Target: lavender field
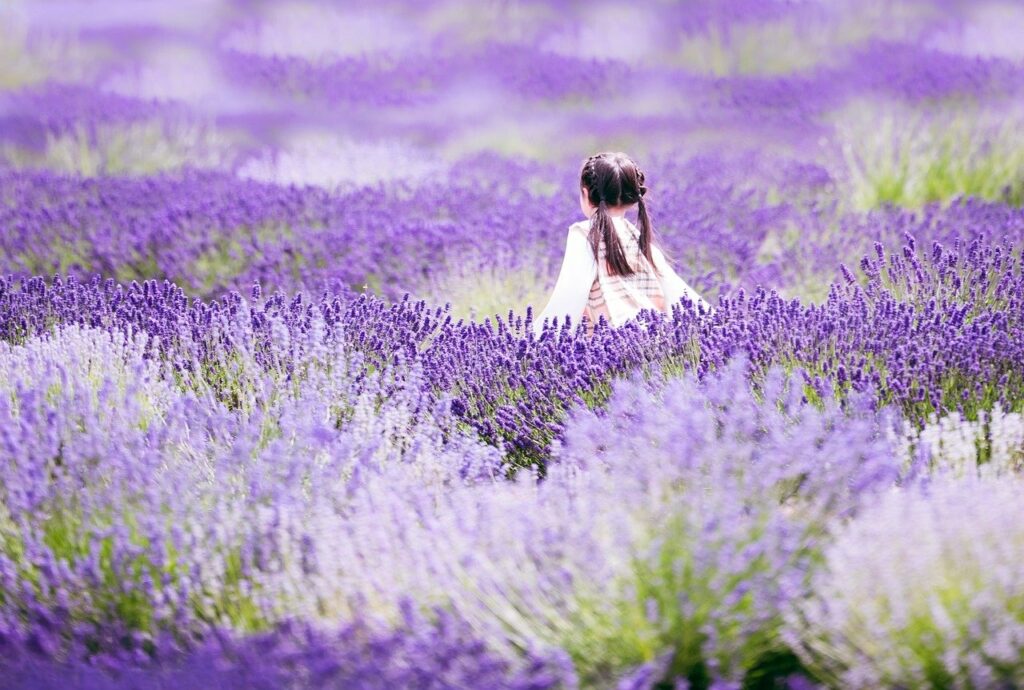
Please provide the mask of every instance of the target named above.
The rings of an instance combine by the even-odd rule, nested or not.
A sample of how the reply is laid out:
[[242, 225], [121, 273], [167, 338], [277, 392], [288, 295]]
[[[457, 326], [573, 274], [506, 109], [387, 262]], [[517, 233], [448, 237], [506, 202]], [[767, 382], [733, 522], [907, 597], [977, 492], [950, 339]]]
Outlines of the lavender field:
[[[741, 688], [1024, 688], [1024, 4], [1011, 0], [598, 0], [162, 0], [0, 0], [0, 689], [277, 688], [737, 689]], [[623, 326], [534, 323], [551, 294], [578, 206], [580, 162], [594, 152], [623, 150], [644, 167], [655, 234], [680, 275], [713, 306], [711, 312], [684, 298], [666, 315], [647, 310]]]

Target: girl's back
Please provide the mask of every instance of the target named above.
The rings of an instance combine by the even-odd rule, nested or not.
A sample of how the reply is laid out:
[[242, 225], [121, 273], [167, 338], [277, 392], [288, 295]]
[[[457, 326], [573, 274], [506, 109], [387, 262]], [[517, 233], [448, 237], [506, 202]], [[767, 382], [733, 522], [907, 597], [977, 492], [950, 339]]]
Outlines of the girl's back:
[[[661, 312], [666, 312], [665, 292], [655, 268], [640, 249], [640, 230], [624, 216], [613, 216], [614, 228], [624, 254], [633, 272], [625, 275], [610, 272], [607, 258], [607, 243], [601, 238], [598, 248], [596, 274], [589, 291], [587, 304], [583, 315], [588, 321], [587, 327], [590, 332], [602, 315], [611, 326], [619, 326], [643, 309], [654, 309]], [[590, 223], [588, 219], [575, 224], [571, 228], [585, 237], [589, 237]]]

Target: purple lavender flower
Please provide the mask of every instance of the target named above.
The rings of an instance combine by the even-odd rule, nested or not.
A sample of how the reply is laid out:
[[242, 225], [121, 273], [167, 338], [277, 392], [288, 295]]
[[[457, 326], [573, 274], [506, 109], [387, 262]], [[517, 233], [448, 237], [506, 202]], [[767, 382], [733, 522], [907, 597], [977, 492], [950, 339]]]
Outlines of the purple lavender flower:
[[886, 494], [872, 507], [848, 524], [838, 524], [836, 541], [826, 549], [826, 567], [814, 577], [813, 596], [796, 604], [787, 615], [787, 640], [822, 680], [846, 687], [910, 686], [941, 687], [960, 683], [973, 686], [1012, 686], [1022, 679], [1020, 631], [1024, 621], [1016, 604], [1022, 585], [1017, 565], [1019, 539], [1007, 532], [1020, 523], [1020, 485], [1018, 480], [946, 479]]

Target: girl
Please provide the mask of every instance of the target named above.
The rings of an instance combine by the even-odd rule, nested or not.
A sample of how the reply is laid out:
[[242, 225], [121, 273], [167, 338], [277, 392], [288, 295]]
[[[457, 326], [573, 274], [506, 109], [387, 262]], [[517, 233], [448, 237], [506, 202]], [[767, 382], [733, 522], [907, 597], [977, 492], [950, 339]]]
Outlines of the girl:
[[[713, 308], [675, 273], [662, 252], [652, 241], [652, 229], [643, 198], [647, 190], [643, 173], [625, 153], [606, 152], [590, 156], [583, 164], [580, 175], [580, 207], [587, 219], [573, 224], [569, 228], [564, 258], [553, 293], [546, 307], [533, 323], [534, 332], [539, 335], [546, 320], [557, 317], [562, 322], [570, 316], [575, 324], [582, 318], [586, 320], [588, 334], [592, 333], [598, 318], [603, 315], [610, 325], [617, 327], [643, 309], [654, 309], [670, 315], [673, 303], [685, 296], [709, 313]], [[625, 212], [636, 204], [639, 228], [625, 218]]]

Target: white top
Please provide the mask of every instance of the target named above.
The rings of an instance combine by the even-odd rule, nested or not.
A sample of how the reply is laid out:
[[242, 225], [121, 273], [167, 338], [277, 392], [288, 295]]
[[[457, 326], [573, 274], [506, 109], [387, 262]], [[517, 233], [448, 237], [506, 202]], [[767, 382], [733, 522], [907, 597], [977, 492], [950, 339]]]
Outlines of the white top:
[[[546, 307], [533, 321], [534, 334], [540, 335], [545, 319], [558, 318], [560, 323], [564, 323], [565, 317], [570, 316], [577, 325], [588, 301], [591, 288], [597, 276], [597, 262], [590, 244], [583, 235], [569, 229], [564, 257], [552, 295]], [[685, 296], [699, 304], [703, 304], [706, 311], [713, 311], [713, 307], [682, 279], [675, 272], [657, 246], [651, 246], [655, 266], [661, 274], [659, 278], [665, 298], [666, 308], [670, 311], [672, 305]], [[623, 216], [612, 216], [613, 222], [620, 226], [625, 220]]]

